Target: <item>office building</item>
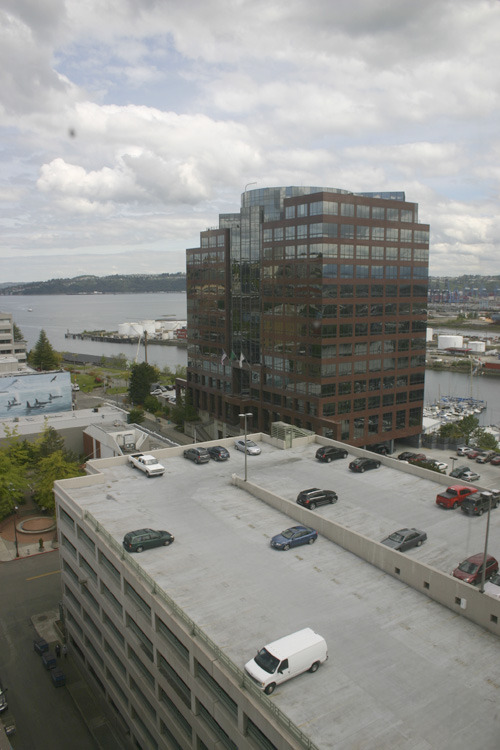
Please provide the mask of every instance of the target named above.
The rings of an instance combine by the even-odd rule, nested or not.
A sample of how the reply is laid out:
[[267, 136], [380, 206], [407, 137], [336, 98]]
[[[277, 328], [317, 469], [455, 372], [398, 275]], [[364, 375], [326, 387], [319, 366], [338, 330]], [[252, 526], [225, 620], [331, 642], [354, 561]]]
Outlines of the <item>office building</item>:
[[219, 227], [201, 232], [199, 248], [187, 249], [188, 345], [187, 392], [213, 438], [234, 434], [240, 429], [240, 412], [252, 413], [251, 428], [270, 433], [272, 423], [279, 421], [360, 447], [421, 434], [424, 381], [429, 225], [419, 223], [417, 204], [406, 201], [404, 193], [354, 193], [341, 189], [314, 187], [278, 187], [245, 191], [239, 213], [219, 215]]
[[27, 367], [27, 357], [26, 350], [27, 346], [25, 340], [15, 340], [12, 314], [0, 312], [0, 374], [7, 374], [16, 373], [20, 371], [26, 371]]

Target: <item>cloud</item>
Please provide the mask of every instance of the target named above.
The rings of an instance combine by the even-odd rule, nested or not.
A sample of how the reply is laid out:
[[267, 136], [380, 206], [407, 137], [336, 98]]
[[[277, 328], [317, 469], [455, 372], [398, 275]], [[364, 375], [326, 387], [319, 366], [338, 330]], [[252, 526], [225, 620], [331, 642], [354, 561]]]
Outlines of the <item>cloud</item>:
[[0, 124], [3, 144], [0, 190], [0, 259], [8, 278], [9, 256], [46, 257], [46, 263], [30, 263], [22, 272], [54, 275], [59, 256], [112, 255], [129, 246], [141, 247], [142, 259], [153, 257], [166, 238], [165, 264], [179, 257], [179, 248], [196, 245], [199, 230], [216, 224], [220, 212], [238, 210], [240, 194], [247, 183], [328, 185], [355, 191], [404, 190], [408, 200], [420, 203], [420, 221], [431, 223], [431, 273], [449, 273], [450, 262], [457, 273], [484, 265], [489, 273], [500, 272], [498, 238], [500, 69], [497, 62], [500, 27], [500, 3], [495, 0], [393, 0], [283, 1], [226, 0], [87, 0], [4, 0], [0, 14]]

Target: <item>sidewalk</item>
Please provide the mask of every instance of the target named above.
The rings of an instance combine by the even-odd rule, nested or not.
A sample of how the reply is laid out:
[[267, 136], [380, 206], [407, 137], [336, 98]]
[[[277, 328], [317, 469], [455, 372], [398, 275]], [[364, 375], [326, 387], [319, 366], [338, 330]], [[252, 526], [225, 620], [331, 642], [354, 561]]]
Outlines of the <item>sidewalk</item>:
[[[118, 736], [118, 732], [114, 729], [103, 711], [100, 702], [95, 699], [93, 690], [83, 677], [77, 657], [71, 653], [71, 645], [66, 656], [62, 655], [58, 658], [58, 666], [64, 673], [66, 677], [66, 687], [77, 709], [88, 728], [97, 746], [102, 750], [122, 750], [130, 745], [126, 739]], [[32, 617], [31, 621], [37, 634], [49, 643], [51, 651], [55, 653], [55, 646], [58, 642], [62, 648], [63, 640], [57, 624], [59, 616], [58, 610], [52, 610]]]

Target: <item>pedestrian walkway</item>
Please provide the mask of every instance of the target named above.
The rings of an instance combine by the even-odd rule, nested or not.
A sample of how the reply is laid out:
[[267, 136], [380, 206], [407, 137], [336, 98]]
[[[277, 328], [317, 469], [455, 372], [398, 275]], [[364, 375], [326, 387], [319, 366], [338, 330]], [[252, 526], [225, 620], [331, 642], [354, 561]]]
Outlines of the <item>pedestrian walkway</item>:
[[67, 646], [65, 655], [62, 636], [58, 626], [59, 610], [51, 610], [30, 618], [36, 634], [46, 640], [52, 652], [56, 653], [56, 643], [61, 645], [61, 654], [57, 659], [59, 668], [64, 672], [66, 679], [66, 687], [77, 709], [89, 730], [98, 748], [102, 750], [122, 750], [128, 746], [128, 742], [110, 722], [102, 709], [102, 703], [96, 698], [93, 690], [84, 678], [77, 655], [71, 653], [71, 646]]

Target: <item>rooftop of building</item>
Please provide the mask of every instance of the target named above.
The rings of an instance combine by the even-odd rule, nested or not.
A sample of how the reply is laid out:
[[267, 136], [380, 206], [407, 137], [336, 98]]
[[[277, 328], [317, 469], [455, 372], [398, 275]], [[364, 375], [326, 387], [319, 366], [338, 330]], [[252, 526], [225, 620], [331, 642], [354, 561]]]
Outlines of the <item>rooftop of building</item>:
[[[137, 554], [134, 559], [240, 668], [265, 644], [308, 626], [326, 638], [330, 659], [313, 675], [307, 673], [279, 687], [271, 699], [320, 748], [405, 748], [497, 749], [500, 735], [500, 718], [496, 710], [500, 682], [499, 639], [495, 636], [321, 536], [314, 545], [282, 552], [270, 548], [270, 537], [297, 522], [238, 487], [230, 480], [233, 473], [243, 476], [245, 456], [231, 448], [233, 442], [223, 441], [232, 452], [228, 462], [196, 465], [183, 459], [182, 448], [158, 451], [157, 455], [166, 468], [165, 476], [152, 479], [133, 471], [124, 458], [92, 462], [103, 473], [101, 485], [93, 475], [68, 491], [77, 506], [93, 515], [119, 544], [127, 531], [147, 527], [168, 530], [176, 536], [174, 545]], [[446, 479], [430, 472], [415, 474], [410, 466], [386, 458], [381, 469], [354, 475], [347, 469], [351, 457], [322, 465], [315, 460], [316, 442], [281, 450], [259, 435], [254, 436], [263, 450], [260, 456], [247, 456], [248, 480], [293, 502], [301, 489], [314, 486], [337, 491], [339, 501], [310, 513], [311, 525], [318, 516], [330, 518], [376, 541], [399, 528], [415, 526], [428, 532], [427, 544], [404, 554], [448, 573], [465, 557], [483, 550], [485, 520], [439, 509], [434, 502]], [[490, 551], [499, 558], [500, 510], [491, 516]], [[489, 486], [494, 486], [495, 467], [488, 467]]]

